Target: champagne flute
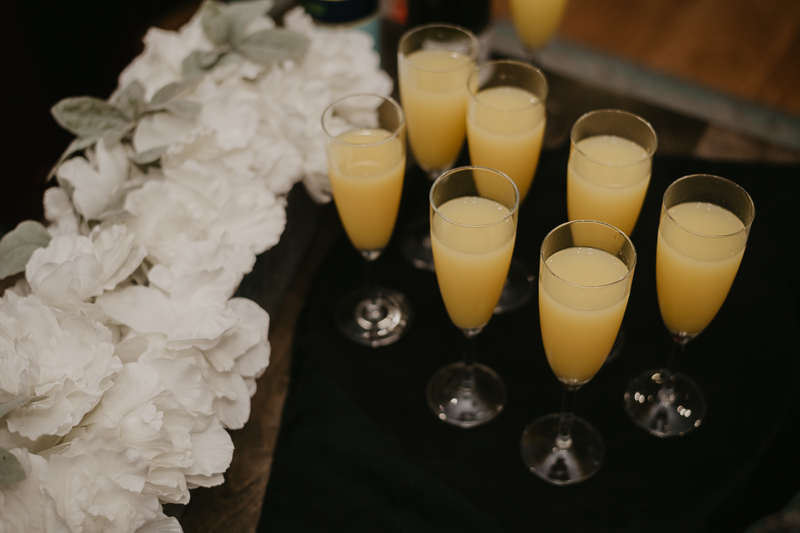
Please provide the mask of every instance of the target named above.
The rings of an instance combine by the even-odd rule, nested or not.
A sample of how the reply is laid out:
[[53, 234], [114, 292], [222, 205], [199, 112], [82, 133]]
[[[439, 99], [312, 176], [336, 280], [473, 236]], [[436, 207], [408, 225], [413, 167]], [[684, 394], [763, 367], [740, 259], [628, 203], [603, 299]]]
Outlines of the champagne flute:
[[[537, 68], [525, 63], [509, 60], [498, 60], [485, 63], [475, 69], [466, 82], [470, 96], [467, 113], [467, 135], [471, 164], [496, 169], [511, 177], [519, 189], [521, 201], [525, 199], [534, 177], [540, 156], [546, 121], [545, 103], [548, 91], [547, 81], [543, 73]], [[535, 277], [527, 266], [513, 258], [500, 299], [493, 312], [498, 313], [510, 311], [528, 302], [533, 291]]]
[[[638, 219], [651, 177], [652, 159], [658, 144], [656, 132], [649, 123], [637, 115], [617, 109], [602, 109], [586, 113], [577, 120], [570, 131], [571, 146], [567, 172], [567, 202], [568, 220], [590, 219], [605, 222], [618, 228], [630, 236]], [[622, 327], [613, 348], [606, 361], [612, 361], [620, 354], [624, 346], [625, 333]]]
[[557, 227], [546, 236], [541, 246], [539, 280], [539, 310], [542, 339], [549, 366], [564, 386], [560, 413], [547, 415], [532, 422], [524, 430], [520, 445], [523, 460], [533, 473], [553, 484], [571, 484], [588, 478], [600, 468], [604, 454], [604, 444], [599, 432], [585, 420], [573, 415], [577, 389], [593, 378], [602, 365], [612, 346], [626, 309], [637, 257], [634, 246], [628, 236], [615, 227], [601, 222], [584, 220], [568, 222]]
[[437, 178], [430, 191], [430, 223], [435, 270], [441, 294], [450, 319], [464, 334], [466, 346], [462, 361], [443, 367], [428, 381], [427, 396], [429, 406], [441, 420], [465, 428], [476, 426], [492, 419], [504, 409], [506, 398], [505, 384], [492, 369], [476, 362], [476, 337], [489, 321], [502, 290], [512, 256], [515, 241], [519, 201], [519, 193], [514, 181], [495, 169], [471, 166], [454, 169]]
[[369, 94], [360, 94], [345, 97], [330, 105], [322, 115], [322, 125], [326, 135], [326, 148], [329, 174], [334, 202], [345, 230], [352, 244], [365, 259], [367, 284], [348, 294], [338, 306], [335, 317], [337, 326], [346, 337], [360, 344], [372, 347], [384, 346], [397, 341], [406, 330], [414, 315], [407, 298], [400, 292], [374, 284], [371, 278], [370, 266], [379, 256], [390, 240], [398, 212], [403, 184], [406, 156], [405, 125], [403, 109], [391, 98]]
[[517, 35], [522, 43], [529, 60], [540, 50], [546, 46], [552, 39], [559, 27], [567, 4], [567, 0], [511, 0], [509, 4], [513, 26]]
[[[434, 180], [454, 165], [465, 140], [467, 96], [466, 81], [475, 66], [479, 52], [478, 38], [470, 31], [459, 26], [443, 24], [428, 24], [411, 29], [402, 36], [398, 45], [398, 78], [400, 98], [406, 114], [409, 142], [414, 159], [430, 180]], [[403, 240], [403, 249], [406, 256], [417, 268], [434, 270], [428, 221], [424, 219], [411, 224]]]
[[703, 331], [714, 318], [726, 298], [740, 265], [755, 214], [753, 201], [746, 191], [734, 182], [721, 177], [709, 175], [692, 175], [678, 179], [667, 188], [663, 198], [657, 245], [656, 268], [657, 293], [661, 315], [673, 341], [668, 368], [645, 371], [629, 383], [624, 395], [626, 411], [635, 423], [652, 434], [661, 437], [681, 436], [700, 426], [705, 416], [706, 404], [702, 392], [693, 380], [677, 372], [678, 361], [687, 343]]

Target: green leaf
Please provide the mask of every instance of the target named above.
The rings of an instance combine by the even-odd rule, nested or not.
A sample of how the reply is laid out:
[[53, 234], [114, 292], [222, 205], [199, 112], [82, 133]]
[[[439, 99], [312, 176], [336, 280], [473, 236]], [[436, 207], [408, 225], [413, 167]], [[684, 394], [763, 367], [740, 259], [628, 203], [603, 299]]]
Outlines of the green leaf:
[[144, 152], [138, 153], [130, 157], [131, 161], [138, 165], [142, 166], [154, 163], [160, 159], [168, 149], [168, 146], [160, 146], [148, 150]]
[[131, 131], [135, 128], [136, 124], [134, 123], [124, 125], [117, 130], [113, 130], [106, 133], [103, 137], [107, 147], [110, 147], [118, 143]]
[[51, 237], [44, 226], [40, 223], [35, 221], [23, 221], [14, 229], [0, 239], [0, 280], [24, 271], [27, 263], [34, 251], [49, 244]]
[[229, 32], [229, 23], [223, 12], [223, 10], [219, 3], [213, 1], [209, 1], [205, 3], [201, 16], [201, 22], [205, 35], [217, 46], [227, 45]]
[[0, 418], [1, 418], [11, 411], [17, 408], [28, 404], [29, 403], [39, 401], [48, 397], [46, 396], [29, 396], [24, 398], [18, 398], [18, 399], [0, 403]]
[[257, 0], [253, 1], [241, 1], [230, 4], [225, 11], [227, 17], [230, 25], [229, 36], [229, 43], [235, 48], [240, 47], [245, 38], [245, 31], [250, 22], [257, 16], [266, 14], [271, 10], [274, 4], [273, 0]]
[[112, 98], [111, 103], [126, 115], [129, 119], [134, 120], [139, 116], [146, 106], [145, 97], [145, 90], [143, 85], [138, 80], [134, 80]]
[[93, 97], [76, 97], [66, 99], [59, 102], [52, 108], [51, 112], [57, 122], [66, 129], [79, 137], [96, 140], [104, 136], [109, 131], [116, 130], [125, 124], [132, 122], [120, 109], [107, 102]]
[[202, 106], [198, 103], [185, 100], [176, 99], [168, 103], [164, 106], [164, 110], [184, 119], [191, 120], [195, 118], [200, 113]]
[[9, 451], [1, 447], [0, 448], [0, 487], [9, 487], [23, 481], [26, 477], [24, 469], [17, 458]]
[[159, 89], [152, 98], [148, 107], [148, 110], [162, 106], [174, 98], [178, 96], [194, 85], [194, 82], [190, 81], [183, 81], [179, 82], [173, 82]]
[[300, 61], [305, 55], [309, 47], [310, 42], [308, 38], [301, 34], [291, 30], [277, 28], [260, 31], [250, 35], [244, 39], [239, 51], [251, 59], [260, 63], [268, 65], [272, 63], [289, 59]]
[[202, 57], [203, 52], [197, 51], [192, 51], [182, 62], [181, 69], [184, 77], [189, 80], [195, 80], [200, 78], [206, 73], [206, 68], [202, 66], [201, 55]]

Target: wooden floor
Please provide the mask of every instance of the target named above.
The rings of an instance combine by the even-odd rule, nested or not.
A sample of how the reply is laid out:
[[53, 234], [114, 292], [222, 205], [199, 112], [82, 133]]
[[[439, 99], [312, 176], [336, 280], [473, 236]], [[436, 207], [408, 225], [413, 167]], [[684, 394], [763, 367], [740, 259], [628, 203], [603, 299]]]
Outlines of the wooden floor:
[[[729, 95], [773, 107], [800, 117], [800, 1], [794, 0], [569, 0], [559, 33], [560, 38], [609, 53], [668, 75], [674, 76]], [[508, 17], [507, 0], [493, 0], [494, 17]]]

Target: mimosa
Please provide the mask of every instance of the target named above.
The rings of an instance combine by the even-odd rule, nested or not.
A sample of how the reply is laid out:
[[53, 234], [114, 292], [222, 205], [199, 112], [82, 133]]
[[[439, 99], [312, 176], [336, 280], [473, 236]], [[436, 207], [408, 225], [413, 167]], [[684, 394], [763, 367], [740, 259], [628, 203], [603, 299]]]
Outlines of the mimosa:
[[523, 89], [509, 86], [500, 86], [479, 91], [470, 101], [467, 118], [467, 132], [471, 164], [497, 169], [509, 176], [516, 184], [519, 189], [521, 200], [526, 197], [537, 167], [542, 145], [545, 123], [545, 109], [543, 103], [535, 95]]
[[515, 223], [508, 208], [494, 201], [480, 197], [462, 197], [448, 201], [437, 208], [441, 216], [433, 217], [431, 229], [433, 254], [440, 291], [451, 320], [460, 328], [466, 329], [479, 328], [488, 322], [501, 293], [511, 259], [515, 238]]
[[341, 142], [329, 144], [329, 173], [334, 200], [344, 227], [353, 245], [360, 250], [379, 250], [384, 248], [390, 239], [395, 224], [400, 202], [405, 166], [404, 147], [399, 136], [391, 138], [391, 133], [381, 129], [364, 129], [346, 132], [336, 138]]
[[628, 267], [618, 258], [604, 250], [584, 247], [572, 247], [556, 252], [547, 259], [540, 278], [539, 297], [540, 323], [543, 343], [550, 367], [559, 379], [568, 384], [581, 384], [592, 378], [600, 368], [612, 348], [626, 308], [630, 287], [630, 283], [615, 283], [628, 276]]
[[465, 120], [467, 101], [466, 82], [475, 65], [475, 57], [443, 49], [421, 49], [401, 57], [398, 66], [399, 85], [401, 101], [406, 114], [409, 142], [415, 158], [423, 169], [447, 169], [456, 159], [465, 139]]
[[568, 0], [511, 0], [509, 5], [516, 33], [525, 46], [531, 50], [536, 50], [547, 44], [556, 32], [560, 24]]
[[[657, 245], [656, 271], [658, 299], [662, 317], [668, 329], [674, 333], [693, 335], [700, 333], [711, 321], [722, 305], [731, 287], [744, 253], [747, 238], [742, 221], [731, 212], [717, 205], [704, 202], [688, 202], [676, 205], [662, 213]], [[713, 236], [733, 235], [738, 233], [734, 238], [718, 239]], [[675, 223], [665, 221], [669, 216]]]
[[633, 141], [613, 135], [599, 135], [582, 139], [572, 146], [568, 165], [567, 180], [567, 200], [568, 216], [570, 220], [588, 219], [601, 221], [613, 225], [629, 235], [634, 230], [649, 183], [651, 174], [651, 156], [646, 149]]

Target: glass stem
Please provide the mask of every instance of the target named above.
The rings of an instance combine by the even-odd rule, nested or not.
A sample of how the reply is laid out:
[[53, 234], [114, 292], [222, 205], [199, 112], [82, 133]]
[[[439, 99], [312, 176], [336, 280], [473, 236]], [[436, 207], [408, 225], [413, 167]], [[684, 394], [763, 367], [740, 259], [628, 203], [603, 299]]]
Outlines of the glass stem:
[[681, 359], [685, 349], [686, 343], [684, 342], [673, 342], [670, 352], [667, 368], [663, 377], [662, 375], [663, 380], [661, 390], [659, 393], [660, 399], [668, 401], [673, 396], [675, 385], [675, 375], [677, 372], [679, 360]]
[[573, 385], [565, 384], [562, 396], [562, 402], [559, 420], [558, 434], [556, 438], [556, 447], [560, 450], [568, 449], [572, 445], [571, 434], [571, 429], [576, 400], [576, 394], [578, 387]]
[[471, 334], [465, 331], [465, 343], [463, 357], [464, 370], [462, 376], [462, 388], [465, 390], [473, 390], [475, 385], [474, 378], [474, 365], [476, 361], [477, 351], [477, 347], [476, 334]]

